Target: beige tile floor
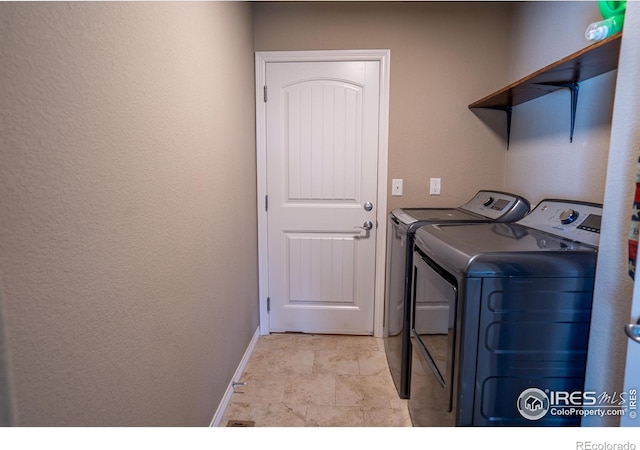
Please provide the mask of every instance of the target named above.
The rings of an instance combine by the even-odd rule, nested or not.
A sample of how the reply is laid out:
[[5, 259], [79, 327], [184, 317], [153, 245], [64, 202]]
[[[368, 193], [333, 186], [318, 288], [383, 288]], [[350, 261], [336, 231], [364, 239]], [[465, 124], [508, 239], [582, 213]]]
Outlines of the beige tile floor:
[[292, 334], [273, 334], [260, 337], [240, 381], [245, 382], [247, 386], [238, 386], [225, 412], [221, 425], [226, 427], [230, 420], [253, 421], [256, 427], [410, 427], [411, 423], [406, 400], [400, 399], [394, 387], [387, 363], [382, 339], [366, 336], [347, 336]]

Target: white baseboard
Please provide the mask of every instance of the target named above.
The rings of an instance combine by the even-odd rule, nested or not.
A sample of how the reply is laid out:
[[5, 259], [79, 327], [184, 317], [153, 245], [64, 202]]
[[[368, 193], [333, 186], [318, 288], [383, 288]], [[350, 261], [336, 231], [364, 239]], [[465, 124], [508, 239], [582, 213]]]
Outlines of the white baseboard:
[[240, 380], [251, 355], [260, 336], [260, 328], [258, 327], [255, 332], [252, 339], [249, 344], [230, 382], [211, 422], [210, 427], [219, 427], [226, 409], [230, 401], [233, 394], [233, 389], [232, 382]]

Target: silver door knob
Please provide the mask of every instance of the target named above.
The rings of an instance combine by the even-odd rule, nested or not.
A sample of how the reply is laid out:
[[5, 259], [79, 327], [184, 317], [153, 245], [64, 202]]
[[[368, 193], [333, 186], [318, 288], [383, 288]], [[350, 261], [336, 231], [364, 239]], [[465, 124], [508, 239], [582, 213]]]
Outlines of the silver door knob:
[[370, 202], [366, 202], [364, 205], [364, 210], [367, 211], [371, 211], [373, 208], [373, 204]]
[[373, 224], [372, 221], [368, 220], [363, 223], [363, 226], [357, 226], [353, 228], [358, 228], [364, 230], [370, 230], [373, 228]]
[[626, 324], [624, 328], [627, 335], [630, 339], [638, 343], [640, 343], [640, 318], [636, 324]]

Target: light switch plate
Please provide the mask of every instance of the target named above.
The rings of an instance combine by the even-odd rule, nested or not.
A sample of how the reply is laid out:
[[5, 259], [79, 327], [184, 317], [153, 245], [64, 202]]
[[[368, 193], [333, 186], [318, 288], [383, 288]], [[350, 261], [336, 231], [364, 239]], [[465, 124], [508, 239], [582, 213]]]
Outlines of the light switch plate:
[[403, 179], [392, 179], [392, 196], [402, 196], [403, 194]]

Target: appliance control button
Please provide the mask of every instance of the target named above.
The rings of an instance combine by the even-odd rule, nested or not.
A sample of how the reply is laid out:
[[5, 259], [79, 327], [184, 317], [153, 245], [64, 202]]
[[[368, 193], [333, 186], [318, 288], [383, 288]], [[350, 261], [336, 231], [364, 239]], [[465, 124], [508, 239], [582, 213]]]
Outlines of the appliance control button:
[[562, 224], [569, 224], [573, 222], [578, 218], [579, 214], [579, 212], [570, 208], [565, 210], [561, 213], [559, 217]]
[[483, 206], [489, 206], [494, 200], [495, 199], [491, 196], [487, 197], [483, 203]]

